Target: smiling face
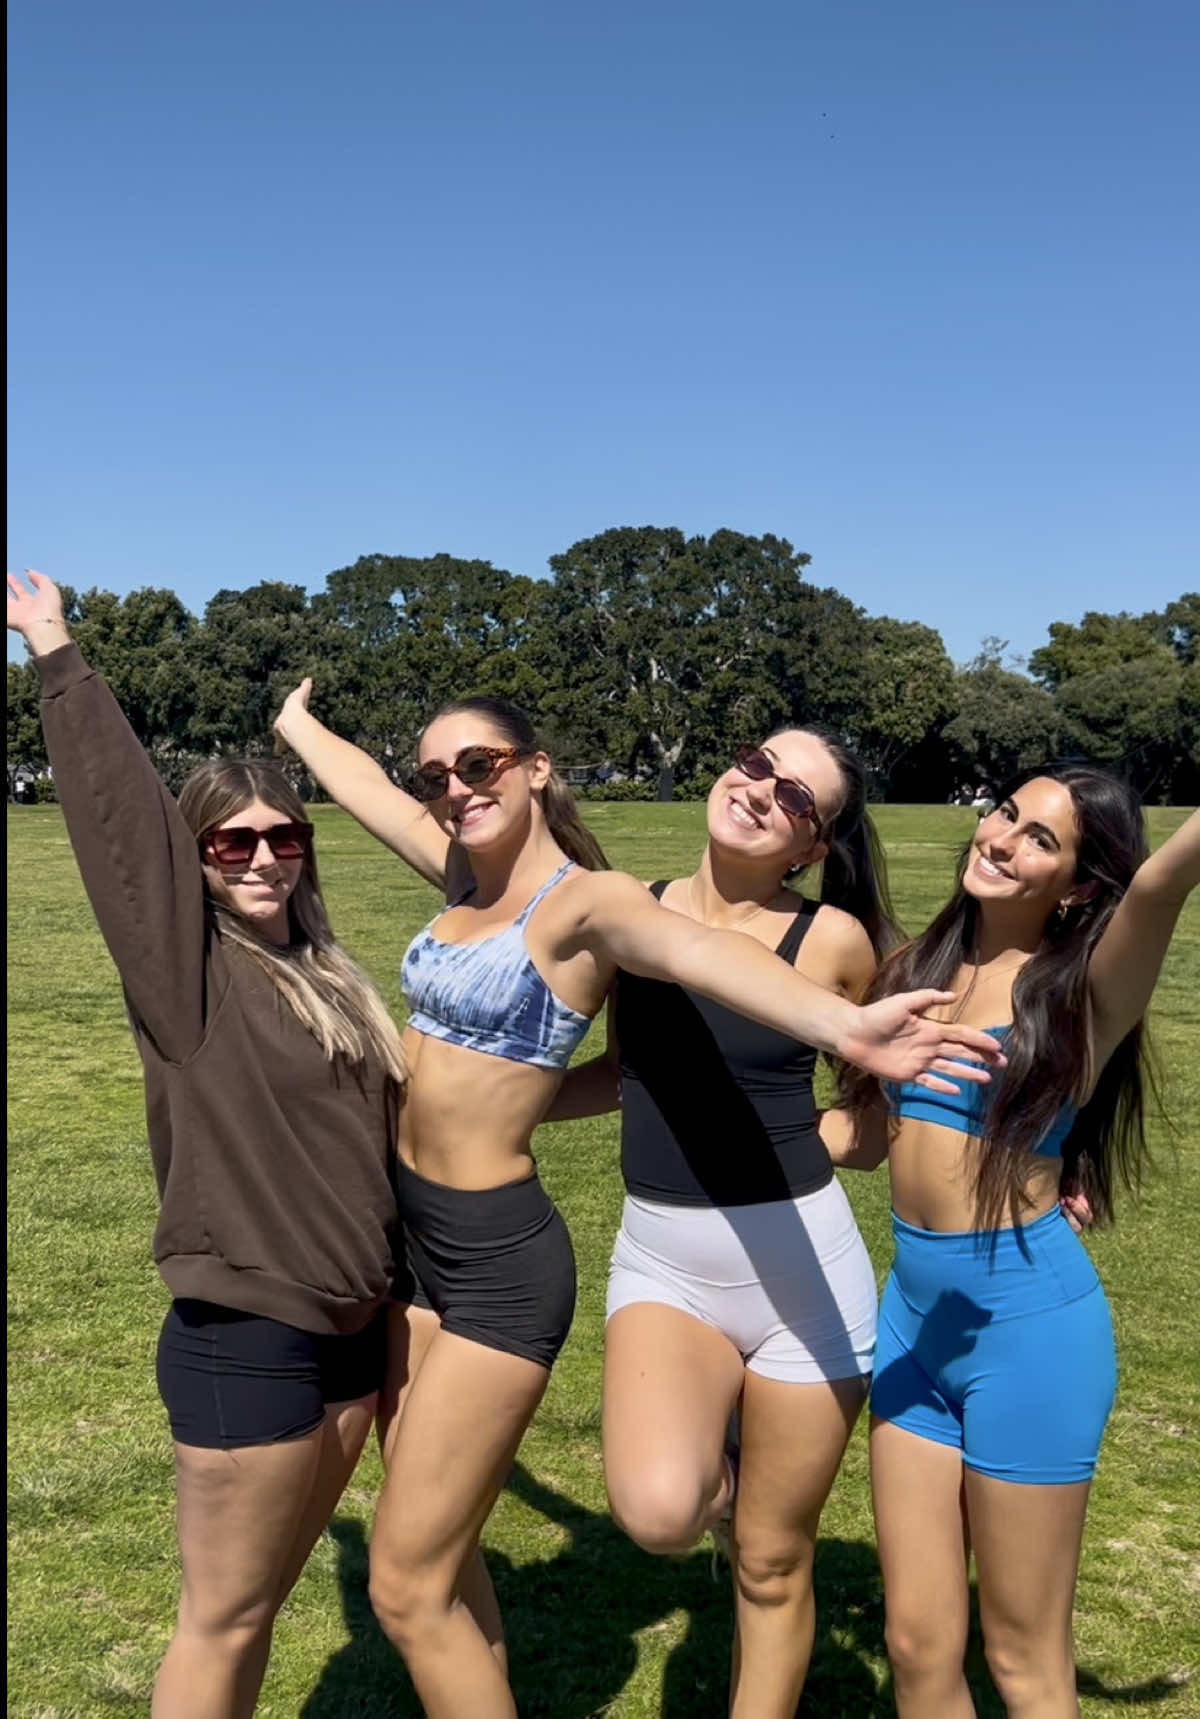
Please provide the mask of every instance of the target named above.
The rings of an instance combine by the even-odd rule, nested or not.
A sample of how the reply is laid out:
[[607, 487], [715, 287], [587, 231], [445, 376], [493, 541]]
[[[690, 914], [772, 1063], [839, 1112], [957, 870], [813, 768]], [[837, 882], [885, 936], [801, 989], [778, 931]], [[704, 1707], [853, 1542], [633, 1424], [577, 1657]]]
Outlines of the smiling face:
[[[552, 769], [546, 753], [537, 751], [530, 755], [502, 760], [487, 781], [466, 786], [451, 769], [444, 794], [429, 803], [429, 810], [451, 839], [470, 849], [481, 851], [528, 834], [535, 806], [534, 791], [544, 787]], [[421, 738], [417, 763], [422, 767], [436, 763], [449, 768], [467, 749], [485, 747], [509, 753], [514, 747], [510, 737], [475, 711], [452, 711], [433, 720]]]
[[[203, 847], [203, 869], [212, 896], [251, 923], [261, 936], [279, 944], [289, 941], [288, 901], [299, 883], [305, 862], [303, 858], [279, 859], [265, 840], [261, 840], [247, 865], [219, 865], [209, 844]], [[291, 822], [288, 815], [257, 797], [216, 825], [217, 829], [248, 828], [265, 831]]]
[[[707, 822], [710, 841], [728, 854], [777, 865], [780, 877], [795, 867], [816, 863], [827, 853], [827, 842], [820, 839], [811, 819], [788, 816], [777, 803], [774, 780], [755, 780], [735, 765], [716, 780], [707, 802]], [[823, 831], [827, 829], [843, 805], [846, 790], [839, 767], [820, 737], [803, 730], [786, 730], [765, 741], [760, 750], [766, 754], [778, 775], [804, 784], [812, 792]]]
[[1062, 905], [1071, 906], [1081, 898], [1075, 886], [1081, 832], [1073, 797], [1066, 786], [1048, 777], [1035, 777], [1020, 787], [979, 823], [963, 878], [963, 889], [982, 905], [1018, 906], [1045, 923]]

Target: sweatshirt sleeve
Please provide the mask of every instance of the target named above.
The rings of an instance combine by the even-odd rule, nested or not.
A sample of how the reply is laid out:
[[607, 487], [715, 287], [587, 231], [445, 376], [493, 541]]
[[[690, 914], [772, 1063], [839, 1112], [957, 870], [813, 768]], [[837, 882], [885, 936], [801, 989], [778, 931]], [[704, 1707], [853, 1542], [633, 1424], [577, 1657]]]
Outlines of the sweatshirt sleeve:
[[166, 1060], [180, 1062], [197, 1049], [204, 1036], [206, 920], [203, 879], [197, 843], [102, 677], [90, 668], [73, 642], [35, 660], [42, 682], [42, 720], [55, 786], [82, 878], [102, 934], [117, 967], [134, 1017]]

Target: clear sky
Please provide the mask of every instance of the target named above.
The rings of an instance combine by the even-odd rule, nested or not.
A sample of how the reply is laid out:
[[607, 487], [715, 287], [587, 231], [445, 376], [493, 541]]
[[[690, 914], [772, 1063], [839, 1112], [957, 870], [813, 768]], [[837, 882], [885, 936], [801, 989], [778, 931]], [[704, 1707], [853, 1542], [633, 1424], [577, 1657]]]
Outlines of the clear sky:
[[312, 586], [362, 553], [459, 553], [534, 575], [573, 540], [620, 523], [775, 532], [813, 555], [812, 576], [872, 610], [935, 623], [959, 661], [993, 633], [1028, 653], [1051, 621], [1098, 609], [1158, 607], [1197, 582], [1198, 239], [1200, 7], [1188, 0], [363, 0], [14, 0], [10, 12], [10, 566], [34, 565], [79, 586], [171, 585], [197, 611], [215, 590], [271, 577]]

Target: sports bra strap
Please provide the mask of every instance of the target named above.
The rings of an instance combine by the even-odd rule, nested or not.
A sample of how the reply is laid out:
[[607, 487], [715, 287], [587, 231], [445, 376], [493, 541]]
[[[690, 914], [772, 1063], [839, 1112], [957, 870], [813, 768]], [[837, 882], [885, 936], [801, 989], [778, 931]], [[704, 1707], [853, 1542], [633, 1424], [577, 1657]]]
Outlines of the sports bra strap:
[[566, 874], [576, 862], [568, 859], [539, 889], [514, 921], [514, 926], [523, 926], [535, 908], [541, 900]]

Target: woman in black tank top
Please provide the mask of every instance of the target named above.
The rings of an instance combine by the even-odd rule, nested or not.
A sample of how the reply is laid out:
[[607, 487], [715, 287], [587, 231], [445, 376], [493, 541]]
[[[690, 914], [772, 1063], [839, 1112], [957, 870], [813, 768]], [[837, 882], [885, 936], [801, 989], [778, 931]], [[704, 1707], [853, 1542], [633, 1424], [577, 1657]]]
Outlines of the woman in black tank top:
[[[549, 1115], [552, 1121], [622, 1107], [622, 1168], [628, 1196], [610, 1278], [604, 1393], [604, 1468], [613, 1514], [648, 1551], [684, 1551], [708, 1529], [729, 1552], [735, 1578], [736, 1642], [730, 1711], [735, 1719], [791, 1719], [804, 1682], [814, 1634], [812, 1565], [818, 1519], [865, 1396], [874, 1336], [874, 1275], [820, 1135], [812, 1083], [817, 1053], [680, 987], [621, 973], [610, 1009], [609, 1054], [570, 1073]], [[665, 906], [707, 925], [739, 928], [819, 983], [852, 995], [865, 988], [894, 932], [860, 763], [835, 743], [807, 730], [787, 729], [740, 755], [708, 797], [708, 845], [694, 877], [651, 886]], [[821, 904], [799, 897], [783, 880], [824, 860]]]

